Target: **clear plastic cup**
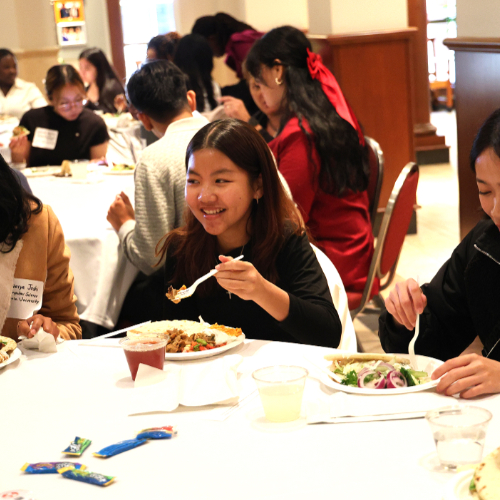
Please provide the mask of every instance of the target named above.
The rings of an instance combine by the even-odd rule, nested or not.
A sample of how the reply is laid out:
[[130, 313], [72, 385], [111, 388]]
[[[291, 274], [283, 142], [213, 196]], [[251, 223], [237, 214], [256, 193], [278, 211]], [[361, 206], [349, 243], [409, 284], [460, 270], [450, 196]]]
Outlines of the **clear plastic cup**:
[[70, 166], [73, 179], [78, 180], [83, 180], [87, 179], [87, 171], [89, 162], [87, 160], [83, 160], [79, 161], [75, 160], [71, 162]]
[[440, 408], [427, 412], [426, 418], [431, 428], [436, 446], [437, 454], [442, 467], [449, 470], [456, 470], [458, 466], [480, 462], [482, 458], [487, 426], [493, 415], [489, 411], [480, 407], [461, 405]]
[[132, 339], [126, 338], [120, 340], [120, 344], [123, 348], [129, 367], [133, 381], [135, 380], [139, 366], [139, 364], [145, 364], [162, 370], [165, 359], [165, 349], [168, 339], [155, 337], [137, 337]]
[[279, 365], [259, 369], [253, 372], [252, 376], [256, 382], [266, 417], [269, 421], [276, 422], [286, 422], [297, 420], [300, 416], [305, 381], [308, 375], [308, 371], [304, 368], [299, 366], [292, 366]]

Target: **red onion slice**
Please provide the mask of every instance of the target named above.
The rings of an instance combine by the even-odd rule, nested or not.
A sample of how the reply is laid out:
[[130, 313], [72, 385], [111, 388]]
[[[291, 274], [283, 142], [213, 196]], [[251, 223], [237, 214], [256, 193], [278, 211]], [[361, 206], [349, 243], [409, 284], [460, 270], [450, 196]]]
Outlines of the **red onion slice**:
[[[381, 389], [385, 388], [386, 382], [385, 377], [381, 373], [371, 370], [358, 376], [358, 387], [362, 388], [373, 389]], [[371, 375], [375, 376], [369, 381], [365, 383], [365, 379]]]
[[402, 388], [407, 387], [407, 382], [405, 378], [399, 371], [393, 370], [387, 374], [387, 387], [388, 389], [397, 388]]

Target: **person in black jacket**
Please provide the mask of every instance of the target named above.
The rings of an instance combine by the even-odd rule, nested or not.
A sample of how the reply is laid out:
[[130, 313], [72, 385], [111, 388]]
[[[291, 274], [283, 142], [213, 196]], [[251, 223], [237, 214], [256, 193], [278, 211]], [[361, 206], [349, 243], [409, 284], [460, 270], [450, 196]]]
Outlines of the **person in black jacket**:
[[[220, 120], [207, 125], [196, 133], [187, 148], [186, 159], [187, 173], [185, 195], [188, 208], [185, 215], [186, 225], [167, 234], [160, 252], [161, 260], [166, 252], [165, 274], [166, 292], [170, 286], [176, 289], [192, 283], [215, 267], [219, 272], [198, 287], [193, 295], [177, 304], [165, 299], [164, 318], [197, 320], [200, 314], [206, 322], [241, 328], [249, 338], [339, 347], [342, 327], [326, 279], [309, 242], [301, 216], [281, 184], [272, 154], [266, 143], [253, 127], [238, 120]], [[234, 260], [241, 255], [244, 260]]]
[[[492, 114], [481, 127], [475, 139], [470, 156], [471, 169], [475, 172], [481, 206], [490, 219], [482, 221], [466, 236], [430, 283], [421, 287], [412, 279], [397, 284], [385, 303], [387, 310], [381, 316], [379, 322], [379, 335], [385, 352], [407, 352], [409, 343], [413, 335], [418, 313], [420, 317], [420, 333], [415, 345], [415, 352], [447, 361], [432, 374], [433, 379], [442, 378], [437, 387], [437, 391], [449, 395], [460, 393], [463, 398], [470, 398], [483, 394], [500, 392], [500, 175], [500, 109]], [[484, 346], [483, 357], [476, 354], [460, 355], [472, 342], [478, 335]]]

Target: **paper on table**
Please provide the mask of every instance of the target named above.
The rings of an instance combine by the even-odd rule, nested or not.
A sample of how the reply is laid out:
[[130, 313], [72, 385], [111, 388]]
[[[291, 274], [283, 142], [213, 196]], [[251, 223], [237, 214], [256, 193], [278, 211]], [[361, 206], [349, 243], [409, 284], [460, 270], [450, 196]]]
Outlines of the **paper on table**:
[[228, 404], [235, 401], [239, 394], [239, 388], [237, 378], [237, 369], [242, 360], [241, 355], [229, 355], [216, 359], [178, 364], [166, 364], [163, 371], [146, 365], [139, 365], [129, 409], [128, 415], [161, 411], [167, 412], [175, 410], [179, 405], [190, 406], [202, 406], [214, 404]]
[[41, 327], [36, 334], [32, 338], [28, 338], [21, 336], [18, 338], [23, 339], [20, 343], [20, 346], [27, 349], [38, 349], [40, 352], [53, 353], [57, 352], [57, 348], [55, 339], [53, 335], [44, 331]]
[[355, 421], [387, 420], [423, 417], [427, 411], [443, 406], [449, 405], [453, 398], [439, 394], [433, 391], [395, 395], [379, 396], [358, 395], [350, 394], [339, 391], [334, 393], [324, 400], [315, 405], [309, 405], [307, 419], [308, 423], [328, 422], [335, 423], [341, 421], [345, 422], [350, 420]]

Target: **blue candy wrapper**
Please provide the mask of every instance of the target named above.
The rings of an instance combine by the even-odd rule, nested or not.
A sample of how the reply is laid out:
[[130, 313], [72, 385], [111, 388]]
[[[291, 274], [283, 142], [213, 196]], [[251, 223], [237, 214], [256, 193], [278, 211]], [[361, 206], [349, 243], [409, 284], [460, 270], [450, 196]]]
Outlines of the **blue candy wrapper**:
[[66, 468], [71, 468], [85, 470], [86, 466], [78, 463], [66, 462], [43, 462], [39, 463], [30, 464], [26, 463], [20, 470], [29, 473], [34, 474], [38, 474], [57, 473], [59, 469]]
[[63, 477], [83, 482], [100, 486], [106, 486], [110, 484], [114, 481], [115, 477], [111, 476], [105, 476], [105, 475], [88, 471], [77, 470], [73, 468], [69, 467], [67, 468], [59, 469], [58, 471]]
[[142, 445], [148, 441], [145, 439], [130, 439], [109, 446], [104, 448], [97, 452], [93, 453], [93, 455], [102, 458], [107, 458], [121, 453]]

